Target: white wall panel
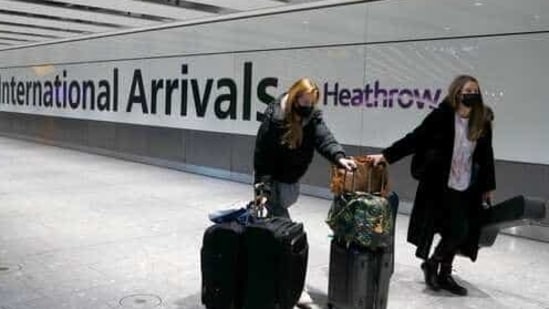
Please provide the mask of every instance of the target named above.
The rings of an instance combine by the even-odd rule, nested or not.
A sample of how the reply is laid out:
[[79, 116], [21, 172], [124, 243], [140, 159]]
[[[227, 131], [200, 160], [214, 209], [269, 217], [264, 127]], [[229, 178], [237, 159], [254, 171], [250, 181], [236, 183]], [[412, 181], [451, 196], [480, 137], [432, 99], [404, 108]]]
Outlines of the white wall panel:
[[[482, 6], [469, 5], [474, 1], [453, 2], [442, 0], [447, 6], [440, 7], [430, 1], [416, 1], [414, 6], [408, 6], [406, 1], [387, 0], [306, 11], [255, 17], [99, 38], [0, 52], [0, 83], [13, 77], [19, 81], [51, 80], [66, 71], [69, 80], [79, 81], [104, 79], [114, 84], [113, 71], [118, 69], [118, 108], [116, 112], [52, 107], [44, 108], [15, 104], [0, 104], [0, 110], [79, 118], [254, 135], [257, 129], [255, 113], [264, 109], [260, 92], [270, 96], [280, 95], [294, 80], [307, 75], [317, 81], [323, 93], [321, 102], [327, 121], [338, 139], [345, 144], [384, 147], [410, 130], [444, 97], [448, 85], [456, 74], [467, 73], [479, 78], [487, 104], [493, 108], [496, 114], [494, 141], [497, 159], [549, 164], [549, 140], [545, 134], [549, 129], [545, 116], [549, 114], [545, 91], [549, 62], [545, 60], [549, 44], [549, 31], [544, 23], [549, 3], [532, 0], [522, 2], [519, 19], [524, 22], [509, 21], [506, 25], [491, 19], [497, 12], [479, 10], [493, 4], [494, 9], [501, 8], [503, 18], [510, 8], [508, 0], [498, 2], [484, 1]], [[126, 111], [136, 70], [140, 70], [148, 107], [150, 108], [154, 83], [178, 80], [179, 88], [174, 91], [172, 114], [162, 113], [166, 97], [165, 84], [158, 92], [157, 114], [145, 113], [134, 102], [131, 112]], [[526, 16], [535, 10], [540, 16], [534, 25], [520, 16]], [[461, 26], [441, 30], [437, 16], [443, 16], [447, 24]], [[234, 118], [219, 117], [232, 103], [235, 111]], [[487, 27], [473, 26], [484, 16]], [[32, 65], [54, 64], [47, 70]], [[251, 86], [250, 95], [245, 94], [245, 85]], [[185, 115], [179, 114], [186, 101]], [[203, 102], [205, 93], [210, 93], [209, 99]], [[398, 14], [393, 5], [400, 3]], [[465, 16], [474, 16], [473, 20], [465, 20]], [[185, 64], [188, 72], [181, 72]], [[446, 14], [453, 9], [456, 14]], [[234, 85], [234, 92], [228, 84]]]
[[387, 1], [375, 1], [368, 4], [368, 21], [369, 27], [368, 38], [369, 42], [384, 41], [442, 38], [456, 36], [481, 35], [499, 33], [536, 31], [549, 29], [549, 2], [545, 0], [530, 0], [518, 2], [514, 0], [465, 0], [461, 1], [449, 0], [416, 0], [412, 1], [398, 0], [389, 0]]

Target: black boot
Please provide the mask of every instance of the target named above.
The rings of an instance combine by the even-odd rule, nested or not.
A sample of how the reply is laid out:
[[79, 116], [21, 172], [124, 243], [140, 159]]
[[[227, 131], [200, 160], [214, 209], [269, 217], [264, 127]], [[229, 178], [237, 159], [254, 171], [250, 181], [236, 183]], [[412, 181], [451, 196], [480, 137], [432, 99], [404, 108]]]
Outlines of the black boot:
[[438, 273], [439, 263], [436, 259], [432, 258], [430, 258], [421, 264], [421, 269], [423, 270], [424, 274], [425, 281], [428, 287], [435, 291], [436, 291], [440, 290], [440, 286], [437, 279], [438, 279]]
[[452, 267], [451, 264], [441, 264], [441, 268], [440, 273], [438, 277], [438, 281], [439, 287], [448, 291], [454, 294], [462, 296], [467, 296], [467, 289], [459, 285], [453, 278], [451, 274]]

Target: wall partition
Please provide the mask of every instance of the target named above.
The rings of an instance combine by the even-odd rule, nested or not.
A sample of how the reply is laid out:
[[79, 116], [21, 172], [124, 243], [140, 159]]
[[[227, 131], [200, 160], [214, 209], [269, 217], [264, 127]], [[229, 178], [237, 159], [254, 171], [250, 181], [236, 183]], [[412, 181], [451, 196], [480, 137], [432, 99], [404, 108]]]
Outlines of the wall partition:
[[[162, 26], [0, 50], [0, 134], [23, 138], [246, 182], [251, 182], [253, 145], [261, 114], [268, 103], [281, 94], [298, 78], [308, 76], [317, 82], [322, 91], [320, 107], [329, 126], [350, 155], [377, 152], [410, 131], [445, 97], [448, 84], [458, 74], [471, 74], [479, 79], [485, 100], [495, 113], [494, 147], [497, 163], [498, 201], [520, 193], [548, 198], [549, 154], [548, 123], [544, 118], [549, 112], [545, 91], [549, 62], [544, 59], [549, 46], [549, 2], [541, 0], [522, 0], [519, 8], [514, 0], [457, 1], [447, 0], [432, 1], [424, 0], [406, 1], [387, 0], [383, 1], [327, 1], [206, 18]], [[305, 193], [328, 196], [328, 163], [318, 155], [304, 180]], [[412, 201], [416, 183], [409, 175], [409, 159], [390, 167], [394, 186], [404, 200]]]

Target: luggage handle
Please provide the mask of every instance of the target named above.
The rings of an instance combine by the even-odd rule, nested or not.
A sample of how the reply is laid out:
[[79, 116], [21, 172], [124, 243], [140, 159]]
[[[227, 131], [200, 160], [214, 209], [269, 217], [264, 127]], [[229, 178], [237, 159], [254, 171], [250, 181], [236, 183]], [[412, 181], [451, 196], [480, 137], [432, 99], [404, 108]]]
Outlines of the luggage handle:
[[[381, 194], [385, 189], [386, 184], [385, 183], [385, 173], [382, 173], [381, 184], [380, 191], [378, 192], [372, 192], [372, 176], [373, 170], [376, 166], [372, 164], [372, 168], [368, 170], [368, 192], [366, 193], [375, 194]], [[355, 183], [355, 172], [357, 168], [354, 168], [353, 170], [351, 182], [351, 190], [354, 192], [356, 188]], [[345, 186], [345, 182], [347, 178], [348, 169], [344, 169], [343, 186]], [[386, 168], [386, 164], [385, 162], [381, 162], [377, 165], [381, 165], [385, 168]]]
[[249, 211], [252, 216], [259, 219], [263, 219], [268, 218], [269, 214], [267, 209], [265, 205], [265, 203], [261, 203], [261, 198], [262, 200], [263, 196], [259, 196], [249, 203], [247, 207]]
[[[253, 200], [248, 203], [247, 208], [249, 210], [249, 214], [258, 219], [264, 219], [270, 216], [265, 205], [268, 201], [268, 199], [265, 194], [266, 191], [264, 183], [260, 183], [258, 184], [254, 184], [254, 188], [256, 191], [256, 194]], [[265, 199], [264, 203], [261, 199]]]

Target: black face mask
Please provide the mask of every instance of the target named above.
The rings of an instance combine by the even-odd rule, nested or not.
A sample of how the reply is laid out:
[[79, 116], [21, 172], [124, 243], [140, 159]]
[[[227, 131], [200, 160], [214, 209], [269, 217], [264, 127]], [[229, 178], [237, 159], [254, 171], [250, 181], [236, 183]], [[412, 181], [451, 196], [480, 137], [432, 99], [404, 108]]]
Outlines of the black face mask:
[[482, 99], [480, 94], [478, 93], [468, 93], [462, 95], [461, 103], [466, 107], [472, 107], [473, 105], [480, 104], [482, 103]]
[[313, 106], [296, 106], [296, 112], [300, 117], [305, 118], [309, 116], [312, 112], [313, 110]]

